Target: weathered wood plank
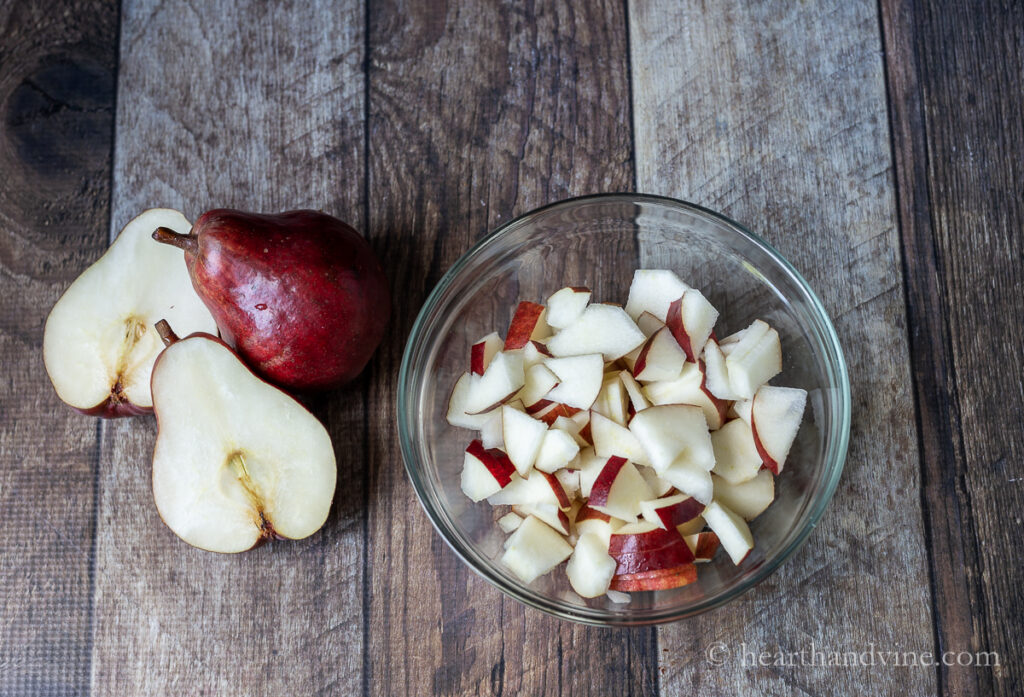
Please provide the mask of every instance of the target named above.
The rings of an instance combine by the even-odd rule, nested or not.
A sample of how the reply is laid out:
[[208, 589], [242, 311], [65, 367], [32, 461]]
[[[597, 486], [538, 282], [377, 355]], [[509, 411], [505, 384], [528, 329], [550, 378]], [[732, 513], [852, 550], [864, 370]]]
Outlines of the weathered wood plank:
[[0, 8], [0, 223], [0, 360], [5, 372], [0, 388], [0, 614], [0, 695], [80, 695], [88, 693], [91, 649], [92, 557], [99, 434], [94, 419], [75, 414], [58, 400], [44, 371], [41, 346], [44, 322], [51, 306], [77, 275], [104, 252], [108, 224], [116, 70], [117, 2], [68, 0], [52, 3], [5, 3]]
[[[417, 503], [403, 471], [393, 423], [397, 368], [410, 325], [430, 289], [471, 242], [499, 223], [540, 204], [581, 193], [633, 188], [625, 20], [622, 2], [532, 4], [391, 2], [370, 4], [370, 230], [377, 247], [392, 269], [396, 306], [392, 328], [374, 366], [371, 397], [370, 579], [370, 689], [374, 694], [443, 695], [486, 694], [654, 694], [656, 687], [653, 630], [606, 632], [558, 622], [507, 599], [468, 570], [437, 536]], [[604, 250], [602, 258], [611, 274], [617, 261], [614, 250]]]
[[[303, 207], [322, 208], [362, 226], [364, 168], [363, 137], [363, 10], [360, 3], [130, 2], [123, 9], [112, 230], [146, 207], [169, 204], [194, 218], [209, 207], [224, 206], [270, 212]], [[152, 418], [110, 424], [104, 434], [101, 467], [97, 567], [94, 690], [96, 695], [155, 694], [354, 694], [362, 683], [362, 598], [363, 398], [359, 386], [319, 407], [334, 440], [340, 466], [336, 504], [324, 529], [301, 543], [271, 543], [245, 555], [221, 556], [192, 549], [176, 538], [159, 520], [150, 489], [150, 459], [156, 430]]]
[[1024, 9], [1019, 4], [977, 3], [967, 7], [940, 7], [936, 2], [881, 2], [891, 101], [891, 113], [907, 291], [911, 352], [922, 447], [920, 456], [939, 648], [943, 651], [996, 652], [1001, 668], [940, 666], [940, 685], [945, 693], [963, 695], [1011, 695], [1024, 683], [1024, 658], [1018, 641], [1024, 629], [1024, 566], [1019, 543], [1024, 491], [1024, 433], [1020, 425], [1024, 407], [1020, 361], [1024, 351], [1022, 275], [1024, 211], [1020, 163], [1024, 155], [1024, 99], [1019, 88], [1024, 72]]
[[[930, 669], [884, 668], [758, 667], [747, 664], [741, 650], [797, 652], [810, 649], [840, 651], [932, 651], [933, 644], [911, 394], [880, 42], [876, 5], [865, 2], [821, 4], [774, 2], [725, 5], [699, 2], [669, 3], [638, 1], [630, 4], [639, 189], [682, 197], [722, 211], [759, 231], [803, 271], [834, 319], [846, 353], [852, 379], [854, 415], [851, 445], [844, 475], [831, 507], [805, 547], [764, 585], [728, 607], [659, 632], [659, 652], [663, 658], [662, 691], [669, 695], [702, 690], [725, 694], [931, 694], [936, 676]], [[725, 642], [729, 651], [722, 666], [708, 666], [707, 651], [712, 642]]]

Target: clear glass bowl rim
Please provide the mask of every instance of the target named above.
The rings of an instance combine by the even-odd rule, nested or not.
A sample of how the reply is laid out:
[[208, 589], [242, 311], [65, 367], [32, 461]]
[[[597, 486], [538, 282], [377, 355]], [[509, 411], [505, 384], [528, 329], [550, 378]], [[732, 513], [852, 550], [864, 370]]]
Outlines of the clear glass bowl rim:
[[[486, 581], [519, 602], [558, 618], [594, 626], [644, 626], [678, 621], [724, 605], [747, 592], [771, 575], [803, 545], [823, 514], [837, 487], [845, 463], [851, 423], [851, 392], [844, 354], [835, 329], [821, 301], [800, 273], [774, 247], [742, 225], [715, 211], [687, 201], [664, 196], [625, 192], [594, 194], [564, 199], [534, 209], [504, 223], [476, 243], [456, 261], [435, 286], [420, 310], [407, 339], [400, 368], [396, 406], [400, 446], [406, 471], [419, 501], [436, 531], [461, 560]], [[832, 385], [839, 388], [838, 410], [827, 437], [823, 483], [809, 510], [803, 526], [787, 546], [723, 595], [690, 605], [648, 613], [638, 617], [610, 614], [600, 608], [571, 607], [531, 590], [492, 570], [494, 562], [482, 558], [464, 545], [449, 527], [450, 521], [438, 508], [419, 472], [419, 454], [414, 440], [418, 410], [410, 401], [415, 383], [412, 374], [414, 361], [423, 342], [417, 340], [428, 327], [428, 321], [445, 292], [474, 261], [508, 231], [536, 216], [561, 208], [615, 201], [675, 207], [722, 224], [761, 249], [785, 272], [802, 292], [822, 335], [826, 357], [825, 368]]]

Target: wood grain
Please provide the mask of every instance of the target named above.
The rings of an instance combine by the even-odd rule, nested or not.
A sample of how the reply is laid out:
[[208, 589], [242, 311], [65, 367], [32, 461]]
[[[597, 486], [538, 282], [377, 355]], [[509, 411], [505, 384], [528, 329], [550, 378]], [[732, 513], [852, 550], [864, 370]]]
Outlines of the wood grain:
[[[272, 543], [243, 555], [223, 556], [192, 549], [175, 537], [158, 519], [150, 487], [150, 464], [156, 428], [152, 418], [111, 423], [104, 432], [100, 476], [93, 695], [233, 694], [354, 694], [362, 685], [363, 473], [365, 418], [360, 385], [317, 407], [329, 426], [340, 465], [336, 502], [325, 528], [306, 541]], [[304, 207], [321, 208], [362, 226], [364, 168], [363, 135], [363, 11], [360, 3], [171, 2], [126, 3], [122, 20], [112, 232], [147, 206], [166, 205], [180, 208], [193, 219], [209, 207], [224, 206], [267, 212]]]
[[[852, 379], [854, 416], [851, 444], [843, 477], [829, 510], [803, 549], [768, 581], [737, 602], [690, 622], [661, 629], [662, 693], [679, 694], [693, 690], [725, 694], [930, 694], [936, 676], [930, 669], [744, 666], [743, 647], [774, 653], [807, 650], [866, 651], [872, 643], [878, 650], [933, 650], [928, 576], [922, 527], [912, 403], [878, 23], [875, 4], [858, 2], [822, 5], [775, 2], [730, 5], [696, 2], [675, 4], [643, 1], [630, 3], [639, 188], [699, 202], [746, 223], [779, 248], [818, 290], [844, 345]], [[722, 666], [708, 666], [707, 647], [719, 640], [732, 652]]]
[[[469, 2], [390, 2], [370, 4], [369, 194], [371, 235], [394, 273], [395, 321], [374, 366], [371, 392], [370, 577], [369, 691], [375, 694], [425, 695], [652, 694], [656, 692], [654, 631], [603, 631], [555, 621], [503, 597], [462, 565], [433, 530], [407, 483], [394, 430], [396, 370], [410, 325], [432, 285], [471, 243], [497, 224], [535, 206], [575, 194], [632, 188], [625, 19], [621, 2], [512, 4]], [[609, 273], [617, 259], [605, 252]]]
[[[955, 8], [927, 0], [838, 3], [617, 1], [303, 3], [135, 1], [78, 0], [0, 5], [0, 282], [0, 586], [0, 695], [313, 694], [895, 694], [1014, 695], [1024, 681], [1024, 570], [1019, 549], [1024, 488], [1022, 280], [1024, 115], [1024, 7], [990, 0]], [[687, 198], [727, 213], [767, 237], [810, 279], [837, 324], [852, 372], [855, 418], [849, 460], [834, 502], [809, 542], [778, 574], [732, 606], [662, 630], [603, 631], [557, 622], [506, 599], [466, 569], [431, 528], [406, 480], [394, 431], [394, 394], [402, 348], [420, 303], [450, 264], [488, 229], [537, 205], [575, 194], [632, 188]], [[192, 217], [214, 205], [273, 211], [304, 206], [323, 208], [368, 231], [392, 278], [397, 303], [388, 337], [366, 376], [350, 389], [314, 406], [331, 431], [343, 467], [334, 511], [325, 529], [306, 542], [274, 544], [234, 558], [198, 552], [178, 540], [158, 521], [148, 480], [156, 424], [145, 418], [103, 424], [65, 409], [50, 388], [40, 357], [43, 321], [51, 305], [130, 217], [154, 204], [179, 207]], [[706, 648], [715, 641], [772, 651], [807, 649], [996, 652], [998, 668], [749, 668], [734, 655], [720, 667], [706, 664]], [[605, 252], [607, 270], [625, 257]]]
[[1024, 433], [1019, 426], [1024, 409], [1020, 360], [1024, 350], [1022, 275], [1024, 211], [1020, 159], [1024, 149], [1024, 101], [1019, 88], [1024, 71], [1024, 12], [1019, 4], [977, 3], [968, 8], [939, 7], [935, 2], [881, 2], [886, 48], [910, 332], [910, 343], [921, 438], [920, 462], [933, 583], [938, 645], [942, 651], [996, 652], [1000, 668], [939, 666], [940, 686], [948, 695], [1011, 695], [1024, 683], [1024, 659], [1018, 641], [1024, 629], [1024, 571], [1019, 543], [1024, 492]]
[[[0, 614], [0, 695], [83, 695], [88, 689], [90, 671], [95, 493], [99, 434], [94, 419], [78, 415], [62, 404], [51, 387], [42, 363], [42, 331], [48, 311], [71, 281], [105, 250], [109, 211], [117, 14], [117, 3], [68, 0], [51, 3], [6, 3], [0, 6], [0, 222], [0, 362], [5, 368], [0, 388]], [[83, 13], [92, 19], [87, 25], [77, 19]]]

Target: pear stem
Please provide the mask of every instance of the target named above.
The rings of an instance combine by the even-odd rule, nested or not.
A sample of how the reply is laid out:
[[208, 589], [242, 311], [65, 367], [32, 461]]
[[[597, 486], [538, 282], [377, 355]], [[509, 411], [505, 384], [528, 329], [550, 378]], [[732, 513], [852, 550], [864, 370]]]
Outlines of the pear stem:
[[187, 253], [194, 255], [198, 254], [198, 237], [192, 234], [184, 235], [165, 227], [158, 227], [152, 234], [152, 238], [156, 241], [178, 247]]
[[165, 319], [161, 319], [154, 325], [165, 346], [170, 346], [179, 340], [179, 337], [178, 337]]

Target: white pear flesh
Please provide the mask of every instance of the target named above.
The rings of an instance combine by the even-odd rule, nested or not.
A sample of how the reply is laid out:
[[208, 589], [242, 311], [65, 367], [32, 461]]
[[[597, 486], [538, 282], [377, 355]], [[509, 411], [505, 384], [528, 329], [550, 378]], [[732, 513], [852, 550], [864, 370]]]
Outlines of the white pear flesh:
[[148, 412], [153, 405], [149, 382], [155, 359], [164, 347], [153, 325], [164, 318], [182, 335], [198, 332], [217, 333], [215, 320], [194, 290], [180, 249], [155, 242], [150, 236], [157, 227], [166, 227], [186, 235], [192, 226], [180, 212], [167, 209], [150, 209], [128, 223], [102, 257], [80, 275], [56, 303], [47, 319], [43, 341], [44, 364], [59, 397], [70, 406], [83, 412], [109, 416]]
[[549, 297], [546, 305], [547, 313], [547, 321], [550, 327], [557, 329], [561, 329], [575, 322], [584, 311], [588, 304], [591, 297], [591, 291], [585, 288], [577, 287], [567, 287], [559, 290]]
[[472, 375], [469, 389], [465, 404], [465, 412], [472, 415], [489, 411], [506, 401], [523, 387], [525, 382], [525, 372], [522, 353], [517, 351], [499, 351], [493, 358], [482, 375]]
[[725, 354], [726, 346], [730, 346], [725, 363], [731, 390], [738, 399], [751, 399], [759, 387], [782, 371], [781, 343], [777, 331], [761, 320], [755, 320], [743, 333], [741, 339], [733, 345], [724, 343], [719, 346]]
[[754, 541], [747, 523], [737, 514], [726, 507], [716, 500], [709, 504], [703, 513], [703, 517], [709, 527], [718, 537], [722, 546], [736, 565], [741, 564], [754, 546]]
[[736, 394], [732, 391], [726, 367], [726, 359], [718, 343], [710, 338], [705, 345], [703, 355], [706, 379], [706, 387], [716, 398], [724, 400], [736, 400]]
[[534, 411], [539, 411], [537, 407], [548, 393], [559, 384], [559, 379], [549, 368], [541, 363], [529, 366], [525, 370], [524, 385], [517, 394], [517, 398], [523, 403], [525, 407]]
[[570, 535], [571, 522], [567, 514], [555, 504], [547, 503], [525, 504], [513, 507], [513, 511], [524, 518], [532, 516], [544, 523], [562, 535]]
[[639, 269], [634, 272], [625, 309], [631, 318], [638, 319], [644, 312], [648, 312], [656, 318], [664, 322], [671, 302], [681, 297], [690, 287], [685, 283], [673, 272], [666, 270], [653, 270]]
[[[689, 344], [688, 359], [695, 360], [700, 356], [718, 318], [719, 313], [703, 295], [699, 290], [690, 287], [680, 299], [679, 315], [673, 317], [671, 310], [667, 322], [674, 330], [683, 332]], [[681, 326], [674, 326], [677, 319]]]
[[668, 327], [664, 327], [652, 335], [644, 345], [634, 365], [634, 376], [638, 381], [649, 382], [667, 380], [672, 380], [679, 376], [686, 361], [686, 355], [672, 334]]
[[[582, 427], [577, 421], [570, 417], [560, 416], [553, 421], [551, 428], [553, 430], [558, 430], [569, 434], [580, 448], [586, 447], [588, 444], [580, 435]], [[581, 411], [576, 414], [586, 414], [589, 422], [589, 413]]]
[[467, 448], [464, 458], [464, 462], [461, 477], [461, 488], [464, 494], [474, 502], [480, 501], [496, 493], [501, 490], [502, 484], [484, 461], [480, 459], [480, 455], [487, 457], [487, 453], [476, 453]]
[[609, 588], [617, 566], [617, 561], [608, 554], [609, 541], [594, 532], [580, 535], [567, 566], [566, 573], [572, 587], [582, 597], [591, 598], [603, 595]]
[[648, 338], [662, 328], [666, 326], [665, 322], [648, 311], [644, 311], [635, 319], [638, 326], [644, 334]]
[[523, 521], [523, 518], [514, 512], [509, 512], [497, 520], [497, 523], [499, 527], [503, 532], [508, 533], [514, 532], [520, 526]]
[[591, 517], [575, 523], [575, 530], [581, 539], [584, 535], [591, 534], [597, 535], [607, 547], [610, 542], [611, 535], [625, 524], [624, 521], [611, 517], [607, 521], [599, 518]]
[[711, 439], [704, 413], [699, 406], [676, 404], [654, 406], [637, 413], [630, 422], [629, 429], [644, 448], [654, 469], [662, 476], [674, 464], [691, 464], [706, 470], [711, 470], [715, 463]]
[[514, 466], [519, 474], [525, 477], [535, 462], [547, 431], [547, 426], [542, 422], [537, 420], [526, 414], [506, 405], [501, 408], [504, 448]]
[[567, 469], [562, 469], [555, 473], [555, 476], [562, 486], [563, 490], [570, 501], [580, 503], [577, 500], [580, 489], [580, 475], [579, 471]]
[[580, 479], [580, 495], [584, 498], [590, 498], [592, 487], [607, 461], [608, 457], [597, 455], [593, 447], [581, 449], [578, 459], [578, 463]]
[[675, 379], [648, 383], [644, 388], [644, 393], [654, 405], [687, 404], [700, 407], [704, 413], [709, 428], [713, 430], [721, 427], [726, 403], [716, 400], [704, 390], [704, 374], [697, 363], [688, 362], [683, 365], [681, 373]]
[[605, 377], [604, 383], [597, 399], [591, 408], [594, 412], [599, 413], [625, 427], [629, 419], [628, 407], [629, 397], [617, 373], [607, 373]]
[[504, 446], [504, 439], [503, 420], [501, 416], [501, 408], [488, 413], [490, 418], [479, 427], [481, 441], [484, 449], [499, 448]]
[[690, 462], [677, 461], [659, 476], [672, 484], [675, 488], [705, 504], [711, 503], [713, 496], [714, 484], [711, 472]]
[[337, 472], [334, 452], [328, 432], [309, 411], [287, 394], [256, 377], [226, 345], [210, 336], [196, 336], [175, 342], [163, 352], [153, 372], [152, 382], [158, 429], [152, 472], [154, 497], [160, 515], [173, 532], [193, 546], [210, 551], [228, 553], [241, 552], [272, 536], [301, 540], [317, 531], [325, 523], [334, 494]]
[[548, 393], [547, 399], [579, 409], [589, 409], [597, 398], [603, 385], [604, 361], [600, 353], [595, 354], [546, 359], [545, 364], [559, 379], [559, 384]]
[[500, 413], [500, 408], [477, 414], [467, 413], [466, 409], [475, 381], [478, 377], [469, 372], [464, 372], [456, 382], [450, 397], [446, 417], [449, 424], [456, 427], [476, 430], [480, 430], [494, 418], [495, 414]]
[[501, 559], [502, 563], [511, 570], [525, 583], [530, 583], [538, 577], [546, 573], [572, 555], [573, 549], [559, 533], [533, 516], [527, 516], [505, 544], [505, 552]]
[[[591, 489], [588, 505], [595, 510], [627, 522], [636, 522], [641, 512], [641, 502], [650, 499], [653, 495], [646, 481], [633, 463], [626, 461], [618, 470], [617, 474], [611, 482], [601, 481], [600, 476]], [[599, 496], [603, 497], [603, 503], [598, 504]], [[602, 485], [607, 488], [597, 491]]]
[[622, 370], [619, 374], [621, 380], [626, 390], [633, 407], [634, 412], [638, 412], [651, 406], [651, 404], [644, 394], [640, 385], [636, 381], [628, 370]]
[[731, 409], [735, 414], [737, 418], [741, 419], [749, 425], [752, 425], [752, 399], [748, 399], [744, 400], [739, 400], [734, 402]]
[[804, 389], [763, 385], [757, 392], [752, 402], [751, 425], [756, 431], [755, 439], [766, 457], [765, 465], [775, 474], [780, 473], [799, 430], [806, 404], [807, 393]]
[[774, 501], [774, 477], [768, 469], [761, 469], [755, 477], [739, 484], [733, 484], [714, 475], [714, 497], [731, 510], [749, 522], [761, 514]]
[[762, 468], [762, 459], [757, 450], [751, 428], [743, 419], [733, 419], [725, 424], [722, 428], [711, 433], [711, 438], [715, 460], [712, 472], [732, 484], [739, 484], [755, 477]]
[[542, 441], [533, 466], [543, 472], [554, 473], [566, 466], [579, 452], [580, 448], [573, 436], [561, 430], [551, 429], [544, 433]]
[[652, 464], [645, 445], [640, 441], [631, 429], [621, 425], [595, 411], [591, 415], [591, 433], [597, 455], [607, 458], [613, 456], [620, 456], [639, 464], [648, 466]]
[[557, 357], [573, 356], [596, 353], [601, 353], [606, 361], [614, 361], [642, 345], [646, 338], [634, 321], [621, 307], [605, 304], [594, 304], [587, 307], [573, 323], [561, 330], [547, 342], [547, 348]]
[[661, 477], [650, 467], [640, 467], [639, 471], [646, 481], [654, 496], [659, 497], [665, 496], [673, 487], [671, 483]]

